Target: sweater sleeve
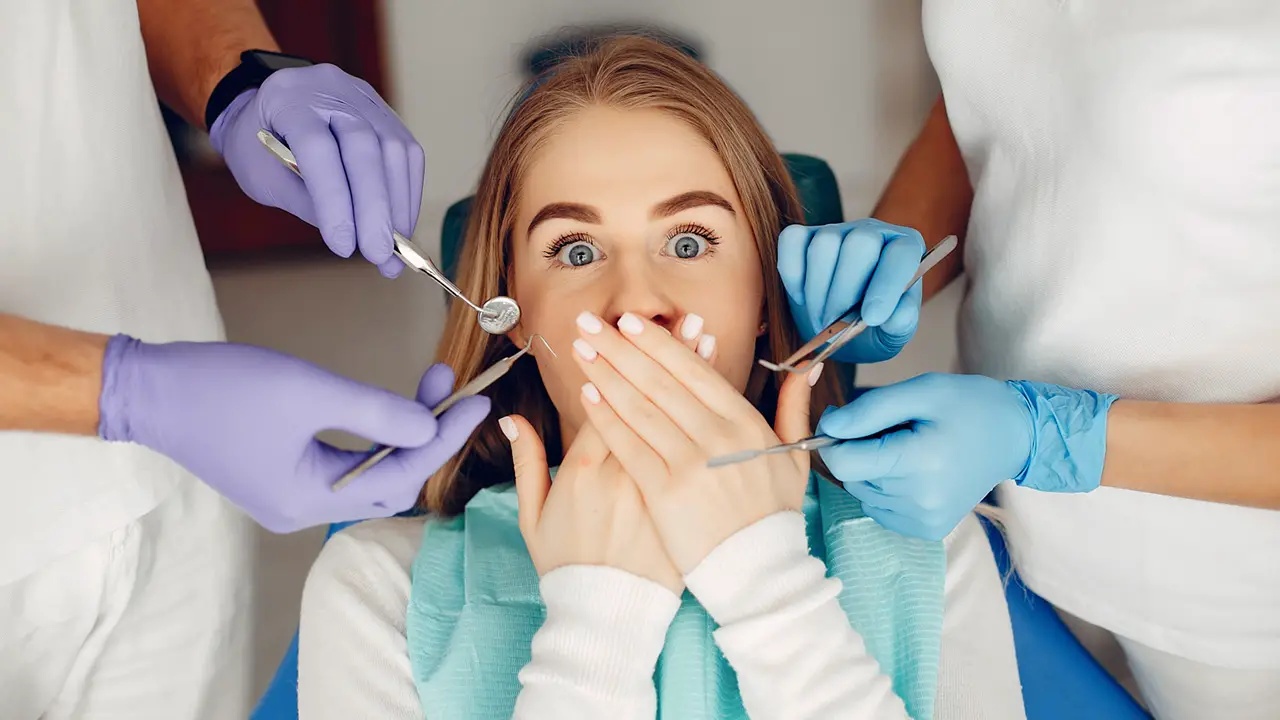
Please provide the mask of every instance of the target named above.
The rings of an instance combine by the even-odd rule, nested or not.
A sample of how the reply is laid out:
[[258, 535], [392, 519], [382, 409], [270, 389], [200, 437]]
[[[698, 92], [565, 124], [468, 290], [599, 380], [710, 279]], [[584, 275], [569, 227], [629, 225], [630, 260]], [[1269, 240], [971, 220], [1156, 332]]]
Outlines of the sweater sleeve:
[[656, 716], [657, 700], [652, 676], [670, 624], [680, 604], [679, 597], [658, 584], [615, 568], [596, 566], [568, 566], [548, 572], [539, 583], [547, 616], [532, 642], [530, 662], [520, 672], [521, 689], [514, 715], [515, 720], [561, 719], [650, 720]]
[[907, 718], [905, 706], [839, 605], [840, 580], [826, 577], [825, 563], [809, 554], [803, 516], [797, 512], [781, 512], [765, 518], [735, 534], [718, 546], [685, 579], [689, 588], [720, 627], [715, 632], [716, 642], [737, 673], [744, 706], [753, 719], [785, 718], [789, 720], [851, 718], [862, 720], [902, 720]]

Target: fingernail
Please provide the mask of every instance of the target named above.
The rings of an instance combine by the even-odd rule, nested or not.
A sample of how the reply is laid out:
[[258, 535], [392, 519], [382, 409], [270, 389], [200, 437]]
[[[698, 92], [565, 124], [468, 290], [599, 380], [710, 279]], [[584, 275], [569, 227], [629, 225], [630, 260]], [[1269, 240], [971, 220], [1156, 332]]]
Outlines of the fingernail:
[[704, 320], [699, 315], [690, 313], [686, 316], [681, 326], [681, 331], [682, 337], [686, 340], [691, 340], [697, 337], [702, 331], [704, 324]]
[[510, 416], [504, 416], [497, 421], [502, 432], [510, 442], [514, 442], [518, 437], [518, 428]]
[[586, 361], [593, 361], [597, 356], [597, 352], [589, 343], [579, 338], [574, 340], [572, 345], [576, 353]]
[[815, 386], [821, 376], [825, 363], [819, 362], [810, 370], [807, 376], [808, 385], [811, 387]]
[[600, 319], [596, 316], [588, 311], [584, 311], [577, 317], [576, 322], [579, 327], [585, 332], [592, 334], [598, 334], [603, 329], [603, 325]]
[[699, 355], [706, 360], [710, 360], [715, 349], [716, 339], [714, 335], [704, 335], [698, 342], [696, 350]]
[[601, 399], [600, 393], [594, 383], [588, 382], [582, 386], [582, 394], [593, 404], [598, 404]]
[[618, 328], [627, 334], [636, 335], [640, 334], [644, 328], [644, 324], [640, 317], [631, 313], [624, 313], [618, 322]]

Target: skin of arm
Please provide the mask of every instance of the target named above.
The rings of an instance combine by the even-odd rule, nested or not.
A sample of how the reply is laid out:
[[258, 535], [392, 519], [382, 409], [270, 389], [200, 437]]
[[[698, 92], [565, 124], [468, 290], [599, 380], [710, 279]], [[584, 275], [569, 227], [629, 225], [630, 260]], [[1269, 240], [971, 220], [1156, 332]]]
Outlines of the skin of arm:
[[0, 431], [15, 430], [83, 435], [97, 435], [99, 420], [98, 400], [101, 392], [103, 359], [108, 337], [40, 323], [0, 313]]
[[957, 235], [961, 246], [941, 262], [924, 280], [924, 297], [926, 301], [943, 289], [962, 272], [963, 246], [973, 195], [966, 167], [949, 124], [943, 99], [939, 97], [932, 109], [921, 132], [904, 154], [872, 214], [874, 218], [890, 223], [914, 228], [920, 232], [927, 245], [931, 247], [947, 235]]
[[1108, 412], [1106, 457], [1101, 483], [1105, 486], [1213, 502], [1280, 510], [1280, 404], [1210, 404], [1172, 403], [1120, 400]]
[[196, 127], [204, 128], [204, 112], [208, 100], [218, 82], [240, 63], [240, 53], [251, 49], [280, 51], [254, 0], [138, 0], [138, 11], [151, 74], [159, 99]]

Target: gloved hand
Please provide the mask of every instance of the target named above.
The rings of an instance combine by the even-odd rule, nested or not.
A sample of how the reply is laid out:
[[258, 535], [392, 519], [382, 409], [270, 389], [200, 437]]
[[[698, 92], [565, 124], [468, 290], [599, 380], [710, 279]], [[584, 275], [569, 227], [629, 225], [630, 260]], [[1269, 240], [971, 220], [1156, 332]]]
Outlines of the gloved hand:
[[[135, 442], [170, 457], [274, 532], [289, 532], [320, 524], [394, 515], [413, 506], [427, 478], [456, 453], [489, 411], [489, 398], [478, 396], [460, 401], [436, 420], [429, 409], [451, 393], [454, 377], [448, 366], [434, 365], [422, 376], [417, 403], [388, 391], [357, 383], [300, 360], [262, 348], [225, 343], [147, 344], [120, 334], [109, 341], [103, 366], [99, 436], [108, 441]], [[315, 439], [315, 434], [326, 429], [343, 430], [381, 444], [403, 447], [338, 492], [330, 490], [338, 478], [361, 461], [366, 454], [339, 450]]]
[[1010, 478], [1024, 487], [1053, 492], [1087, 492], [1100, 484], [1106, 441], [1106, 415], [1116, 396], [1027, 381], [1000, 382], [983, 376], [927, 374], [893, 385], [872, 389], [842, 408], [828, 410], [817, 425], [817, 432], [839, 438], [858, 438], [819, 451], [830, 472], [863, 504], [866, 514], [891, 531], [932, 540], [942, 539], [999, 483]]
[[870, 219], [816, 227], [793, 225], [781, 231], [778, 243], [778, 270], [788, 295], [793, 316], [803, 340], [807, 341], [862, 300], [862, 318], [870, 327], [835, 354], [835, 359], [847, 363], [874, 363], [892, 358], [910, 341], [917, 327], [922, 300], [922, 285], [918, 281], [904, 295], [904, 288], [919, 266], [925, 251], [924, 240], [918, 231]]
[[[367, 82], [349, 75], [331, 64], [277, 70], [257, 89], [246, 90], [225, 109], [210, 129], [210, 139], [244, 192], [258, 203], [282, 209], [319, 228], [326, 245], [341, 257], [350, 257], [356, 248], [387, 277], [396, 277], [404, 266], [393, 254], [392, 228], [412, 238], [420, 210], [425, 168], [424, 151], [396, 114]], [[262, 146], [256, 133], [264, 128], [283, 140], [295, 155], [305, 183]]]

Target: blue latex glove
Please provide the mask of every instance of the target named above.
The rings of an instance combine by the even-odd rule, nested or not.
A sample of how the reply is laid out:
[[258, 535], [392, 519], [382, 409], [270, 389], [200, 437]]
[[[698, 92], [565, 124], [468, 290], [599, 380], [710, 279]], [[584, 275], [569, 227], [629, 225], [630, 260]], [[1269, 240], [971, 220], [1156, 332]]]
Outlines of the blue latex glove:
[[[357, 383], [295, 358], [262, 348], [225, 343], [146, 344], [123, 335], [110, 339], [104, 359], [99, 434], [105, 441], [136, 442], [171, 458], [242, 509], [270, 531], [288, 532], [320, 524], [395, 515], [413, 506], [427, 478], [460, 449], [489, 411], [490, 400], [482, 395], [461, 400], [436, 420], [430, 409], [452, 392], [454, 374], [446, 365], [434, 365], [422, 377], [416, 402], [383, 389]], [[339, 450], [314, 438], [318, 432], [331, 429], [343, 430], [378, 443], [402, 448], [336, 493], [330, 487], [367, 454]]]
[[[412, 238], [420, 210], [425, 170], [424, 151], [396, 114], [369, 84], [329, 64], [277, 70], [257, 89], [246, 90], [227, 107], [210, 128], [210, 139], [244, 192], [258, 203], [282, 209], [317, 227], [330, 250], [343, 257], [350, 257], [357, 249], [387, 277], [396, 277], [404, 266], [393, 254], [392, 228]], [[261, 128], [271, 131], [293, 151], [305, 183], [263, 147], [256, 134]]]
[[918, 268], [926, 247], [920, 233], [910, 228], [891, 225], [872, 218], [846, 223], [815, 227], [792, 225], [781, 231], [778, 243], [778, 269], [789, 299], [792, 313], [802, 338], [806, 342], [861, 301], [863, 318], [870, 327], [836, 354], [834, 359], [848, 363], [874, 363], [892, 358], [909, 342], [917, 328], [922, 300], [922, 284], [918, 281], [904, 295], [904, 287]]
[[1086, 492], [1099, 486], [1105, 453], [1107, 412], [1117, 396], [1024, 381], [1001, 382], [983, 376], [928, 374], [893, 385], [872, 389], [842, 408], [826, 411], [816, 431], [835, 437], [855, 439], [819, 451], [823, 461], [848, 492], [861, 501], [868, 516], [892, 531], [933, 540], [944, 538], [998, 483], [1011, 479], [1025, 487], [1052, 492]]

